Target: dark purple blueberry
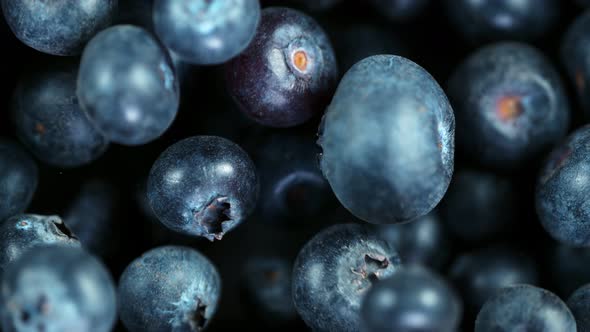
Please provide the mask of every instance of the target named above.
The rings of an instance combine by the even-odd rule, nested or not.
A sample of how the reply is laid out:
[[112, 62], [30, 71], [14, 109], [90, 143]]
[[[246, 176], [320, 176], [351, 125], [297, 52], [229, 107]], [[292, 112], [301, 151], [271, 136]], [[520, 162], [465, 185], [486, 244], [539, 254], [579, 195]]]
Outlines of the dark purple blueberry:
[[397, 272], [401, 265], [400, 259], [397, 252], [390, 244], [378, 237], [367, 225], [345, 224], [338, 224], [330, 227], [315, 235], [301, 250], [294, 264], [292, 286], [293, 298], [297, 311], [308, 326], [313, 330], [326, 331], [358, 331], [360, 327], [360, 309], [362, 298], [377, 280], [386, 278]]
[[391, 20], [396, 21], [402, 21], [410, 19], [416, 16], [422, 12], [427, 6], [430, 2], [430, 0], [371, 0], [371, 2], [375, 8], [380, 14], [385, 16]]
[[11, 216], [21, 213], [27, 208], [30, 203], [37, 188], [38, 180], [38, 168], [35, 162], [22, 147], [13, 142], [0, 137], [0, 222]]
[[588, 86], [590, 82], [590, 49], [590, 11], [586, 11], [578, 17], [568, 29], [564, 37], [561, 48], [561, 60], [564, 65], [577, 94], [579, 102], [582, 106], [587, 118], [590, 118], [590, 87]]
[[244, 113], [261, 124], [274, 127], [288, 127], [300, 124], [308, 120], [314, 115], [322, 112], [329, 100], [335, 87], [338, 73], [335, 57], [328, 37], [315, 20], [303, 13], [292, 9], [277, 7], [273, 7], [262, 10], [261, 21], [254, 39], [245, 51], [226, 65], [226, 75], [229, 92]]
[[551, 236], [562, 243], [572, 246], [590, 246], [590, 206], [587, 199], [590, 194], [590, 127], [588, 125], [577, 130], [551, 152], [541, 171], [536, 190], [536, 210], [542, 225]]
[[457, 145], [465, 154], [487, 166], [508, 169], [522, 166], [561, 139], [567, 132], [570, 117], [568, 102], [558, 74], [547, 59], [537, 50], [525, 44], [507, 42], [490, 45], [480, 49], [466, 59], [455, 72], [450, 81], [448, 91], [455, 113], [457, 124]]
[[211, 241], [218, 240], [244, 220], [254, 209], [257, 201], [259, 185], [255, 166], [246, 153], [239, 146], [224, 138], [212, 136], [196, 136], [179, 141], [168, 148], [161, 154], [152, 167], [148, 180], [147, 191], [149, 202], [155, 214], [164, 225], [175, 231], [189, 235], [205, 237]]
[[431, 75], [418, 65], [402, 57], [390, 55], [380, 55], [367, 58], [354, 65], [343, 77], [320, 126], [318, 143], [323, 149], [320, 166], [340, 202], [356, 217], [372, 223], [396, 223], [408, 221], [426, 214], [437, 205], [445, 193], [450, 182], [454, 165], [454, 118], [453, 111], [443, 91]]
[[571, 295], [567, 301], [568, 306], [574, 316], [576, 320], [577, 328], [577, 332], [590, 332], [590, 317], [588, 314], [590, 311], [590, 284], [586, 284], [588, 285], [583, 286], [578, 289]]

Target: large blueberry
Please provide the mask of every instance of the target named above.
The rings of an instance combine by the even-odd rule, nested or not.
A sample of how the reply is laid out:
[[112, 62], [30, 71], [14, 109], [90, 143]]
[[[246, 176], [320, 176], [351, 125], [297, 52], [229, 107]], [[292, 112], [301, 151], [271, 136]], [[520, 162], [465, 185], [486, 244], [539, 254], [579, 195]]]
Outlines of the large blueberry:
[[423, 268], [414, 266], [410, 268], [403, 268], [392, 276], [375, 284], [368, 292], [362, 302], [361, 314], [363, 331], [372, 332], [384, 332], [388, 331], [403, 332], [422, 332], [426, 331], [447, 332], [455, 332], [461, 320], [462, 306], [459, 297], [443, 278]]
[[515, 168], [521, 166], [562, 138], [567, 132], [570, 117], [568, 101], [558, 74], [548, 60], [537, 50], [525, 44], [508, 42], [489, 45], [480, 49], [466, 59], [457, 69], [451, 78], [448, 91], [455, 112], [457, 124], [457, 146], [472, 158], [487, 166], [502, 168]]
[[258, 0], [154, 0], [153, 17], [155, 29], [162, 42], [184, 60], [196, 64], [218, 64], [223, 63], [236, 56], [246, 48], [253, 38], [260, 19], [260, 5]]
[[588, 285], [583, 286], [578, 289], [571, 295], [567, 301], [567, 304], [576, 319], [577, 329], [578, 332], [590, 332], [590, 317], [588, 314], [590, 311], [590, 285], [586, 284]]
[[9, 217], [22, 212], [27, 208], [30, 203], [37, 188], [38, 180], [38, 168], [34, 160], [17, 144], [11, 141], [0, 138], [0, 222]]
[[27, 253], [6, 268], [2, 281], [1, 311], [2, 313], [2, 330], [9, 332], [47, 332], [70, 331], [101, 332], [111, 331], [115, 322], [117, 309], [115, 286], [109, 273], [99, 260], [79, 248], [56, 246], [48, 246]]
[[96, 33], [110, 24], [116, 9], [118, 0], [53, 0], [49, 1], [17, 0], [1, 0], [2, 7], [6, 21], [18, 39], [27, 45], [39, 51], [56, 55], [75, 55], [80, 53], [86, 42], [92, 38]]
[[400, 259], [395, 249], [388, 243], [380, 238], [365, 225], [347, 224], [339, 224], [325, 229], [312, 238], [301, 250], [294, 264], [292, 285], [293, 299], [297, 310], [306, 324], [314, 330], [327, 331], [358, 331], [360, 326], [360, 308], [362, 298], [376, 280], [384, 279], [394, 274], [401, 266]]
[[161, 136], [172, 123], [177, 113], [179, 102], [179, 90], [175, 71], [167, 51], [146, 31], [141, 28], [128, 25], [119, 25], [104, 30], [91, 40], [86, 47], [82, 56], [78, 78], [77, 92], [80, 103], [104, 134], [114, 142], [127, 145], [138, 145], [147, 143]]
[[152, 167], [148, 180], [147, 189], [148, 199], [153, 210], [161, 222], [172, 230], [190, 235], [204, 237], [212, 241], [216, 239], [220, 240], [224, 234], [240, 224], [253, 210], [257, 201], [259, 186], [255, 166], [248, 156], [239, 146], [224, 138], [212, 136], [194, 136], [173, 144], [161, 154]]
[[301, 12], [289, 8], [271, 7], [263, 10], [260, 25], [254, 38], [246, 50], [227, 64], [226, 69], [227, 82], [229, 91], [240, 108], [247, 116], [264, 125], [275, 127], [288, 127], [300, 124], [322, 111], [328, 102], [335, 87], [338, 73], [334, 53], [327, 35], [314, 19]]
[[454, 155], [454, 115], [446, 96], [433, 77], [418, 65], [402, 57], [390, 55], [379, 55], [367, 58], [354, 65], [344, 76], [324, 117], [320, 130], [318, 143], [323, 149], [320, 163], [323, 172], [341, 203], [356, 216], [371, 223], [394, 223], [407, 221], [426, 214], [436, 206], [445, 193], [453, 175]]
[[558, 147], [551, 152], [541, 172], [536, 189], [536, 210], [542, 225], [549, 234], [560, 242], [573, 246], [590, 246], [590, 203], [587, 198], [590, 194], [590, 144], [590, 126], [586, 125], [574, 132]]
[[475, 325], [475, 332], [503, 332], [526, 331], [561, 332], [576, 332], [576, 323], [574, 317], [564, 302], [554, 294], [544, 289], [524, 284], [507, 287], [498, 292], [486, 302], [477, 317]]
[[198, 252], [187, 247], [173, 246], [165, 246], [150, 250], [129, 264], [119, 280], [118, 297], [121, 319], [130, 332], [188, 331], [201, 331], [205, 328], [217, 309], [221, 287], [221, 282], [218, 272], [208, 259]]
[[59, 64], [50, 69], [37, 70], [22, 78], [15, 92], [13, 99], [12, 115], [17, 134], [22, 142], [42, 161], [58, 167], [76, 167], [92, 162], [103, 154], [109, 145], [107, 140], [79, 105], [76, 95], [77, 68], [70, 64]]
[[590, 81], [590, 11], [587, 11], [578, 17], [568, 29], [564, 37], [561, 48], [561, 60], [565, 67], [570, 79], [573, 83], [579, 100], [584, 110], [587, 117], [590, 118], [590, 89], [589, 85]]

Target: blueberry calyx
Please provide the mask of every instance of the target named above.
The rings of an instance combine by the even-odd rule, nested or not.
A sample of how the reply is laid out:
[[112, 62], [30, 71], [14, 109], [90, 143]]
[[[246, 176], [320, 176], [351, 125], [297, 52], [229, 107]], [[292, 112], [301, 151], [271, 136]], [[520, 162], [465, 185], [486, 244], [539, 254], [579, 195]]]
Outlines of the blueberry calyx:
[[191, 313], [190, 321], [189, 322], [192, 330], [196, 332], [201, 331], [202, 331], [206, 324], [207, 320], [205, 316], [207, 305], [203, 304], [200, 300], [197, 299], [197, 304], [196, 309], [192, 312]]
[[361, 277], [355, 281], [359, 286], [358, 291], [363, 291], [367, 290], [369, 286], [380, 279], [381, 275], [381, 271], [387, 269], [390, 263], [386, 256], [380, 254], [372, 253], [366, 253], [357, 268], [351, 268], [351, 272], [356, 275]]
[[50, 223], [53, 233], [57, 234], [57, 235], [66, 237], [69, 239], [73, 239], [78, 240], [78, 239], [73, 233], [65, 224], [61, 218], [57, 217], [53, 218], [51, 218]]
[[231, 220], [231, 205], [228, 197], [220, 196], [214, 198], [200, 210], [195, 213], [194, 217], [197, 222], [204, 230], [204, 236], [211, 241], [217, 240], [221, 240], [226, 231], [223, 228], [223, 223]]

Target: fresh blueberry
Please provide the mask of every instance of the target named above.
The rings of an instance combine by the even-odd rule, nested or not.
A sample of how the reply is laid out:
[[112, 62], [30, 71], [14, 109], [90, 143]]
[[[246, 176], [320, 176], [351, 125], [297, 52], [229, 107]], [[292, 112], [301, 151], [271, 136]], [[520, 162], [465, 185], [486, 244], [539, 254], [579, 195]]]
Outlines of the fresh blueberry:
[[164, 44], [186, 61], [195, 64], [220, 64], [225, 62], [241, 53], [253, 39], [260, 19], [260, 5], [258, 0], [154, 0], [153, 16], [154, 24], [157, 34]]
[[564, 302], [554, 294], [544, 289], [524, 284], [507, 287], [498, 292], [486, 302], [477, 317], [475, 325], [475, 332], [503, 332], [526, 331], [561, 332], [576, 332], [576, 323], [574, 317]]
[[551, 277], [552, 285], [557, 293], [564, 298], [568, 297], [577, 289], [590, 281], [590, 248], [575, 248], [561, 244], [557, 244], [552, 247], [547, 258], [547, 263], [551, 272], [549, 275]]
[[24, 211], [30, 203], [37, 188], [38, 180], [38, 168], [34, 160], [17, 144], [6, 139], [0, 138], [0, 222], [9, 217], [15, 215]]
[[0, 224], [0, 271], [4, 270], [10, 263], [16, 260], [28, 251], [34, 248], [45, 245], [60, 245], [72, 247], [79, 247], [80, 243], [64, 223], [60, 217], [56, 216], [46, 216], [30, 214], [21, 214], [9, 218]]
[[323, 148], [320, 166], [340, 202], [358, 218], [373, 223], [394, 223], [407, 221], [426, 214], [436, 206], [445, 193], [450, 182], [454, 164], [454, 118], [453, 111], [444, 93], [433, 77], [418, 65], [402, 57], [390, 55], [379, 55], [367, 58], [354, 65], [344, 76], [328, 109], [320, 127], [318, 144]]
[[314, 19], [299, 11], [280, 7], [272, 7], [262, 10], [260, 25], [253, 40], [245, 51], [226, 65], [226, 75], [229, 92], [244, 113], [254, 120], [266, 126], [279, 127], [288, 127], [298, 125], [306, 121], [323, 110], [330, 98], [336, 83], [338, 72], [334, 53], [328, 37]]
[[12, 115], [17, 134], [22, 142], [31, 150], [34, 155], [42, 161], [57, 167], [75, 167], [90, 163], [100, 157], [106, 150], [108, 146], [107, 140], [79, 105], [76, 95], [77, 68], [68, 63], [49, 69], [36, 70], [22, 78], [14, 94], [13, 100]]
[[118, 298], [121, 320], [130, 332], [189, 331], [201, 331], [205, 329], [217, 308], [221, 287], [221, 282], [218, 272], [208, 259], [196, 251], [187, 247], [173, 246], [165, 246], [150, 250], [132, 262], [124, 271], [119, 282]]
[[194, 136], [173, 144], [161, 154], [152, 167], [148, 180], [147, 189], [148, 199], [153, 210], [161, 222], [172, 230], [189, 235], [205, 237], [211, 241], [215, 239], [220, 240], [224, 234], [240, 224], [253, 210], [257, 201], [259, 186], [255, 166], [246, 153], [234, 143], [221, 137], [209, 136]]
[[455, 72], [449, 83], [448, 93], [456, 113], [457, 127], [457, 146], [472, 158], [487, 166], [507, 169], [519, 167], [532, 158], [543, 152], [566, 134], [570, 119], [568, 102], [558, 74], [547, 59], [537, 50], [525, 44], [507, 42], [490, 45], [480, 49], [466, 59]]
[[519, 208], [516, 187], [510, 179], [491, 173], [467, 168], [456, 173], [441, 204], [440, 211], [444, 221], [452, 234], [463, 241], [472, 243], [487, 240], [510, 229], [517, 220]]
[[480, 0], [476, 1], [470, 0], [446, 0], [446, 4], [451, 23], [468, 39], [474, 42], [485, 42], [501, 40], [532, 40], [543, 36], [558, 19], [560, 8], [560, 0]]
[[590, 118], [590, 90], [588, 86], [590, 78], [590, 10], [579, 16], [569, 28], [566, 33], [561, 48], [561, 58], [570, 79], [574, 84], [577, 95], [587, 117]]
[[576, 319], [577, 328], [577, 332], [590, 332], [590, 317], [587, 312], [590, 312], [590, 285], [586, 285], [576, 290], [567, 301], [567, 305]]
[[39, 51], [55, 55], [76, 55], [80, 53], [87, 41], [91, 39], [96, 33], [110, 24], [116, 10], [118, 0], [60, 0], [42, 1], [20, 0], [1, 0], [2, 7], [6, 21], [17, 38], [27, 45]]
[[380, 238], [365, 225], [347, 224], [338, 224], [330, 227], [322, 231], [312, 238], [301, 250], [294, 264], [292, 282], [293, 299], [297, 311], [308, 326], [314, 330], [325, 331], [358, 331], [360, 326], [360, 308], [362, 298], [375, 281], [386, 278], [397, 272], [401, 265], [398, 253], [391, 245]]
[[175, 118], [179, 103], [179, 90], [175, 71], [167, 51], [146, 31], [141, 28], [127, 25], [117, 25], [101, 32], [89, 42], [83, 53], [78, 77], [77, 94], [81, 104], [105, 135], [114, 142], [126, 145], [139, 145], [147, 143], [161, 136], [168, 128]]
[[371, 2], [374, 6], [379, 12], [381, 14], [394, 21], [403, 21], [417, 16], [420, 12], [424, 10], [430, 2], [430, 0], [371, 0]]
[[81, 249], [58, 246], [47, 246], [26, 253], [7, 267], [2, 282], [1, 310], [2, 314], [2, 329], [7, 332], [48, 332], [71, 331], [102, 332], [111, 331], [115, 322], [117, 309], [115, 288], [112, 278], [101, 262]]
[[402, 268], [392, 276], [375, 284], [368, 292], [361, 303], [362, 331], [379, 332], [393, 331], [400, 332], [422, 332], [426, 331], [449, 332], [455, 332], [461, 320], [462, 306], [459, 298], [454, 291], [443, 278], [423, 268], [414, 266], [410, 268]]
[[590, 193], [590, 177], [586, 175], [590, 173], [590, 124], [577, 130], [573, 133], [550, 154], [541, 171], [536, 190], [536, 210], [542, 225], [549, 234], [560, 242], [573, 246], [590, 246], [590, 207], [587, 198]]

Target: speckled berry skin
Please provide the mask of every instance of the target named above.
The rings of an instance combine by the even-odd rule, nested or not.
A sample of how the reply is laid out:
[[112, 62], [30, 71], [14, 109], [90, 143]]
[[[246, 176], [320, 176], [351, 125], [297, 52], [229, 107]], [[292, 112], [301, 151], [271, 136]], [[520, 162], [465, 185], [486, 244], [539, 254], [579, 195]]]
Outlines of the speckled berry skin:
[[590, 86], [589, 88], [590, 79], [590, 12], [587, 11], [579, 16], [568, 29], [564, 36], [561, 48], [561, 60], [566, 70], [570, 80], [575, 88], [579, 101], [584, 110], [586, 117], [590, 119]]
[[402, 21], [410, 19], [417, 15], [429, 4], [430, 0], [371, 0], [371, 1], [375, 8], [380, 14], [384, 15], [388, 18], [393, 21]]
[[221, 280], [216, 269], [207, 258], [191, 248], [178, 246], [164, 246], [150, 250], [135, 260], [126, 268], [119, 281], [118, 298], [121, 319], [127, 329], [131, 332], [189, 331], [196, 332], [205, 329], [209, 321], [213, 316], [217, 308], [221, 289]]
[[80, 248], [57, 246], [46, 246], [26, 253], [8, 267], [3, 275], [1, 305], [3, 331], [10, 332], [56, 332], [71, 331], [104, 332], [111, 331], [115, 323], [117, 310], [115, 286], [107, 269], [100, 261]]
[[453, 111], [444, 93], [433, 77], [418, 65], [402, 57], [391, 55], [377, 55], [362, 60], [353, 66], [343, 77], [320, 126], [318, 143], [323, 150], [320, 166], [338, 199], [356, 217], [371, 223], [396, 223], [408, 221], [426, 214], [436, 206], [445, 193], [452, 177], [454, 164], [454, 118]]
[[263, 9], [260, 25], [254, 38], [246, 50], [226, 65], [226, 79], [229, 91], [244, 114], [263, 125], [274, 127], [288, 127], [301, 124], [322, 111], [329, 101], [336, 84], [338, 73], [335, 57], [330, 41], [325, 33], [315, 20], [303, 13], [292, 9], [277, 7]]
[[20, 0], [1, 0], [2, 7], [6, 21], [17, 38], [30, 47], [42, 52], [57, 55], [76, 55], [80, 53], [87, 41], [91, 39], [95, 34], [110, 24], [116, 11], [118, 0], [60, 0], [42, 1]]
[[569, 298], [567, 301], [568, 306], [575, 318], [577, 327], [577, 332], [590, 332], [590, 318], [587, 313], [590, 312], [590, 285], [585, 285], [576, 290]]
[[154, 0], [153, 17], [156, 33], [165, 45], [187, 62], [204, 65], [223, 63], [236, 56], [246, 48], [253, 38], [260, 19], [260, 5], [258, 0]]
[[128, 25], [119, 25], [104, 30], [89, 42], [82, 55], [78, 77], [77, 93], [80, 103], [107, 138], [116, 143], [127, 145], [139, 145], [147, 143], [161, 136], [172, 123], [177, 113], [179, 102], [179, 89], [176, 74], [168, 53], [153, 36], [141, 28]]
[[446, 0], [447, 11], [451, 21], [466, 38], [474, 42], [484, 42], [504, 40], [520, 40], [525, 41], [534, 40], [540, 37], [551, 28], [559, 16], [560, 7], [559, 0], [522, 0], [518, 1], [508, 0], [484, 0], [480, 1], [464, 0]]
[[0, 221], [24, 211], [30, 203], [37, 188], [38, 180], [38, 168], [35, 162], [32, 158], [21, 146], [14, 142], [0, 138]]
[[23, 77], [17, 87], [13, 98], [12, 117], [18, 137], [31, 151], [37, 158], [46, 163], [57, 167], [68, 168], [85, 165], [99, 158], [106, 150], [108, 146], [107, 140], [79, 105], [76, 95], [77, 69], [73, 64], [61, 64], [49, 69], [37, 70]]
[[255, 167], [247, 154], [239, 146], [224, 138], [212, 136], [195, 136], [180, 141], [167, 148], [158, 158], [151, 169], [147, 186], [148, 199], [155, 214], [164, 225], [171, 229], [188, 235], [205, 237], [211, 241], [221, 239], [225, 233], [231, 230], [243, 221], [252, 212], [257, 202], [259, 187], [258, 179]]
[[304, 321], [312, 330], [325, 331], [359, 331], [360, 325], [360, 311], [361, 301], [366, 292], [370, 289], [374, 281], [386, 278], [397, 272], [401, 265], [400, 259], [396, 250], [383, 240], [377, 237], [366, 225], [346, 224], [338, 224], [325, 229], [313, 237], [301, 250], [294, 264], [292, 285], [293, 301], [298, 312]]
[[529, 285], [522, 284], [504, 288], [486, 302], [477, 317], [475, 325], [475, 332], [504, 332], [527, 331], [558, 332], [576, 332], [576, 323], [574, 317], [564, 302], [558, 297], [549, 291]]
[[9, 218], [0, 224], [0, 272], [11, 262], [16, 260], [25, 253], [33, 248], [45, 245], [60, 245], [72, 247], [79, 247], [80, 243], [77, 238], [73, 235], [65, 225], [60, 217], [56, 216], [47, 216], [31, 214], [21, 214]]
[[586, 125], [574, 132], [550, 154], [541, 171], [536, 190], [536, 210], [542, 225], [551, 236], [562, 243], [572, 246], [590, 246], [590, 205], [587, 198], [590, 193], [590, 179], [587, 175], [590, 170], [590, 126]]
[[389, 331], [404, 332], [421, 332], [425, 331], [448, 332], [455, 332], [461, 321], [462, 307], [460, 299], [455, 292], [442, 277], [423, 268], [415, 266], [410, 268], [402, 268], [392, 276], [375, 284], [367, 293], [362, 302], [361, 316], [362, 320], [362, 331], [371, 332], [385, 332]]
[[454, 108], [457, 124], [457, 146], [467, 155], [486, 166], [504, 169], [513, 169], [519, 167], [560, 140], [567, 133], [570, 117], [569, 105], [560, 78], [548, 60], [537, 50], [525, 44], [509, 42], [504, 42], [483, 47], [467, 58], [457, 69], [449, 81], [448, 93]]

